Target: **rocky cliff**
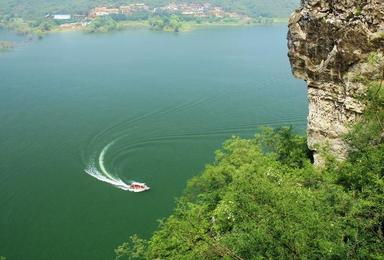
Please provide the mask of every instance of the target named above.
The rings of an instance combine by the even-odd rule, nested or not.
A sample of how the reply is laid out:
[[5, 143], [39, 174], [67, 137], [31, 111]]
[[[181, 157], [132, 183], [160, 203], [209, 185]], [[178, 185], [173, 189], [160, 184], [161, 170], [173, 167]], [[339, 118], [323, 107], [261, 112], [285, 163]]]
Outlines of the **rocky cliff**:
[[328, 144], [331, 152], [339, 159], [343, 159], [347, 154], [348, 148], [342, 139], [342, 135], [348, 130], [349, 123], [355, 121], [363, 111], [364, 107], [359, 101], [358, 97], [366, 92], [366, 88], [360, 79], [377, 77], [377, 68], [370, 65], [367, 61], [372, 53], [379, 55], [384, 51], [384, 0], [302, 0], [300, 9], [293, 13], [290, 20], [288, 37], [289, 55], [294, 75], [299, 78], [304, 79], [308, 84], [309, 113], [308, 118], [308, 146], [314, 153], [315, 164], [321, 164], [321, 157], [318, 152], [321, 146]]

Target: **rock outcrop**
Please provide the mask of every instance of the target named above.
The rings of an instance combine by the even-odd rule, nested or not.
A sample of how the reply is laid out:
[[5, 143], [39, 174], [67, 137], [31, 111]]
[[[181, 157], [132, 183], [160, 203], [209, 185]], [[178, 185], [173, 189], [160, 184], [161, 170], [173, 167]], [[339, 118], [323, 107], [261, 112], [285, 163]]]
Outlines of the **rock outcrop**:
[[328, 144], [331, 152], [339, 159], [344, 159], [347, 154], [348, 148], [342, 139], [343, 134], [347, 132], [349, 124], [357, 119], [364, 109], [358, 98], [367, 90], [358, 77], [374, 77], [377, 73], [376, 68], [367, 62], [369, 56], [373, 53], [379, 53], [384, 51], [384, 0], [302, 0], [300, 9], [293, 13], [290, 20], [288, 37], [289, 55], [294, 75], [308, 82], [309, 111], [307, 132], [309, 148], [314, 151], [315, 164], [321, 164], [322, 160], [318, 152], [320, 147]]

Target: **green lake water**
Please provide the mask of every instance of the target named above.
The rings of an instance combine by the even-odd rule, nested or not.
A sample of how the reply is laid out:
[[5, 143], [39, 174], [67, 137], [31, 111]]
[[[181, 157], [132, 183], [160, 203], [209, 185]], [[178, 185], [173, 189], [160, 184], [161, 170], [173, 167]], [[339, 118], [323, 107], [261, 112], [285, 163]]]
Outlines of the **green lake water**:
[[[304, 133], [307, 113], [306, 85], [292, 77], [286, 52], [286, 26], [262, 27], [206, 29], [177, 34], [135, 30], [109, 34], [87, 35], [80, 33], [63, 33], [50, 35], [42, 40], [23, 45], [10, 52], [0, 54], [0, 254], [10, 259], [114, 259], [113, 249], [135, 233], [148, 238], [158, 225], [157, 220], [171, 214], [176, 197], [180, 195], [188, 179], [202, 172], [204, 165], [213, 161], [215, 150], [233, 134], [251, 138], [261, 125], [271, 126], [292, 125]], [[146, 182], [152, 189], [145, 193], [130, 193], [111, 184], [131, 180]]]

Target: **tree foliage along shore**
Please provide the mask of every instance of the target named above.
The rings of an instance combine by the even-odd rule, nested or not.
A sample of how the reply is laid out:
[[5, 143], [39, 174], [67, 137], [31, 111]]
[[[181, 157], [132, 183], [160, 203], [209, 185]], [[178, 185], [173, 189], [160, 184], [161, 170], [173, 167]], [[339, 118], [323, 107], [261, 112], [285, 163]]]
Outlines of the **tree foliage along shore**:
[[[115, 6], [141, 2], [153, 7], [163, 6], [168, 4], [169, 0], [144, 0], [140, 1], [132, 0], [79, 0], [75, 1], [71, 0], [0, 0], [0, 15], [12, 15], [29, 19], [36, 19], [44, 17], [45, 14], [50, 13], [87, 13], [92, 8], [100, 5]], [[216, 6], [220, 6], [230, 11], [240, 12], [248, 15], [252, 17], [288, 17], [294, 9], [298, 7], [300, 1], [296, 0], [277, 0], [273, 1], [267, 0], [239, 0], [235, 1], [231, 0], [180, 0], [174, 2], [181, 3], [210, 3]]]
[[109, 16], [101, 16], [103, 17], [98, 17], [91, 22], [90, 23], [85, 29], [85, 32], [92, 33], [96, 33], [94, 32], [101, 33], [113, 31], [121, 29], [120, 28], [119, 24], [113, 19]]
[[324, 167], [318, 170], [312, 166], [304, 137], [295, 135], [291, 128], [267, 129], [253, 139], [247, 140], [235, 137], [226, 142], [222, 150], [216, 152], [216, 159], [214, 163], [207, 166], [202, 175], [194, 178], [189, 182], [172, 215], [161, 222], [158, 228], [149, 240], [142, 239], [135, 235], [127, 242], [118, 247], [115, 251], [117, 259], [252, 259], [266, 258], [287, 259], [382, 259], [384, 252], [383, 222], [384, 218], [384, 88], [383, 84], [384, 72], [382, 64], [378, 69], [383, 71], [383, 77], [365, 82], [370, 89], [363, 99], [367, 108], [361, 119], [352, 129], [346, 138], [350, 145], [350, 156], [345, 162], [338, 162], [328, 155]]

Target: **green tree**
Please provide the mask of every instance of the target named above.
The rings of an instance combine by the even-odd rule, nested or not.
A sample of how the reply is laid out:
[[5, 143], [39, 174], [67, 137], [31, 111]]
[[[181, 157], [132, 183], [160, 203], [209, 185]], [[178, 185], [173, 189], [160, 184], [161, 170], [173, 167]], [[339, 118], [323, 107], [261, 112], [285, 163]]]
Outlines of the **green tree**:
[[160, 31], [173, 32], [179, 32], [182, 28], [183, 24], [179, 16], [175, 15], [168, 16], [166, 15], [156, 15], [152, 17], [151, 17], [149, 21], [152, 30]]
[[[149, 241], [142, 257], [148, 259], [178, 259], [182, 257], [189, 259], [201, 258], [214, 259], [218, 258], [251, 259], [260, 257], [271, 258], [342, 258], [348, 254], [349, 248], [342, 238], [349, 235], [344, 229], [344, 218], [352, 209], [353, 199], [348, 193], [344, 192], [343, 187], [329, 181], [330, 177], [320, 173], [312, 167], [309, 159], [305, 157], [306, 149], [300, 145], [304, 142], [287, 127], [277, 130], [265, 130], [255, 138], [250, 140], [234, 138], [226, 142], [223, 149], [217, 152], [215, 163], [207, 166], [203, 174], [190, 181], [184, 194], [179, 200], [174, 213], [162, 223]], [[282, 160], [276, 160], [283, 146], [289, 144], [293, 144], [295, 152], [283, 155]], [[120, 257], [130, 257], [130, 250], [121, 250]], [[269, 142], [272, 136], [280, 140], [274, 142]], [[266, 151], [264, 145], [267, 141], [270, 150]], [[299, 152], [296, 146], [304, 149]], [[299, 154], [305, 156], [300, 158]]]
[[100, 16], [102, 17], [98, 17], [88, 24], [86, 28], [85, 27], [85, 32], [90, 33], [102, 33], [109, 32], [117, 30], [121, 29], [120, 28], [119, 24], [109, 16]]
[[151, 27], [151, 29], [156, 30], [158, 31], [163, 30], [164, 26], [165, 26], [164, 21], [160, 16], [154, 16], [150, 18], [149, 23]]

